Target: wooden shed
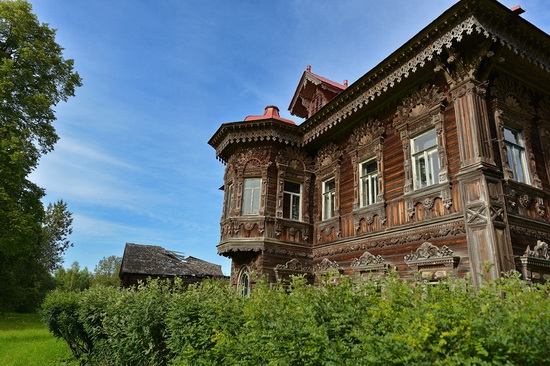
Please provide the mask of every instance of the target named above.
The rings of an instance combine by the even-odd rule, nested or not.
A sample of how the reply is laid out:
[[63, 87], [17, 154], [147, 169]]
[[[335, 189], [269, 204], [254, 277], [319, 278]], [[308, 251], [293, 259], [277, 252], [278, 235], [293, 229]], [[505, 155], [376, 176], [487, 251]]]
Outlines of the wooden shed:
[[187, 284], [196, 283], [208, 278], [224, 278], [220, 265], [215, 264], [190, 256], [186, 257], [180, 253], [168, 250], [160, 246], [126, 243], [119, 275], [123, 287], [129, 287], [135, 285], [140, 281], [146, 282], [148, 278], [172, 279], [176, 277], [181, 278]]

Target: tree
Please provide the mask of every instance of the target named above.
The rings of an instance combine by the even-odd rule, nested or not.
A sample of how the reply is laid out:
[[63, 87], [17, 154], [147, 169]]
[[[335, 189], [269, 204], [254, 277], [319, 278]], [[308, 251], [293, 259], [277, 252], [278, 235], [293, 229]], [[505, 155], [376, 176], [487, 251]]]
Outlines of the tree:
[[71, 268], [67, 269], [61, 267], [56, 270], [54, 275], [55, 285], [56, 289], [63, 291], [71, 292], [75, 292], [82, 291], [89, 288], [92, 282], [92, 275], [89, 271], [87, 267], [81, 269], [79, 264], [76, 260], [72, 265]]
[[52, 124], [55, 119], [54, 106], [74, 95], [75, 88], [82, 85], [80, 77], [73, 69], [73, 60], [64, 60], [61, 46], [55, 42], [55, 31], [39, 21], [32, 11], [31, 5], [22, 0], [0, 0], [0, 280], [0, 310], [28, 310], [39, 303], [45, 292], [52, 285], [50, 271], [59, 264], [62, 254], [69, 245], [66, 238], [70, 231], [71, 218], [65, 204], [61, 201], [45, 210], [41, 200], [45, 194], [44, 190], [28, 180], [28, 176], [36, 167], [41, 156], [53, 150], [58, 137]]
[[111, 256], [102, 258], [95, 267], [93, 277], [93, 284], [98, 284], [108, 286], [120, 287], [119, 273], [122, 260], [121, 258], [113, 255]]

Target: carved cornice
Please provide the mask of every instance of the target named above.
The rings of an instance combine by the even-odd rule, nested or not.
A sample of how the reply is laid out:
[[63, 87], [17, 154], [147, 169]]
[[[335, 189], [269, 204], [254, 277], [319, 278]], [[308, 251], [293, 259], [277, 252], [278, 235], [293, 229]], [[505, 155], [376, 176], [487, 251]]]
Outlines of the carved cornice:
[[[544, 70], [550, 73], [550, 63], [547, 56], [548, 46], [542, 47], [546, 41], [543, 35], [531, 36], [523, 29], [511, 29], [508, 22], [510, 14], [502, 15], [501, 11], [496, 12], [492, 9], [481, 9], [482, 16], [460, 14], [457, 12], [469, 12], [466, 6], [464, 9], [458, 9], [456, 14], [450, 15], [445, 24], [441, 24], [437, 31], [427, 35], [415, 37], [394, 54], [389, 57], [393, 62], [382, 69], [374, 70], [366, 75], [364, 80], [360, 81], [349, 87], [341, 97], [334, 100], [332, 108], [328, 108], [326, 113], [314, 116], [303, 125], [304, 133], [304, 144], [310, 143], [365, 106], [408, 77], [445, 50], [451, 47], [455, 41], [460, 42], [465, 35], [470, 35], [475, 32], [482, 35], [486, 38], [499, 43]], [[451, 29], [447, 27], [455, 22]]]
[[550, 232], [537, 229], [537, 225], [522, 226], [510, 224], [510, 233], [523, 237], [537, 238], [542, 239], [550, 243]]
[[237, 122], [222, 125], [208, 143], [216, 149], [216, 157], [224, 163], [231, 157], [223, 153], [227, 148], [236, 144], [247, 144], [257, 142], [275, 142], [292, 146], [301, 146], [301, 137], [297, 126], [274, 120], [272, 121]]
[[256, 242], [235, 241], [233, 242], [228, 242], [217, 245], [217, 250], [218, 254], [228, 257], [233, 252], [259, 252], [263, 251], [264, 247], [264, 243], [256, 241]]
[[352, 241], [346, 241], [345, 243], [337, 242], [330, 246], [319, 248], [313, 250], [313, 258], [329, 257], [334, 255], [358, 252], [362, 252], [376, 248], [383, 248], [393, 246], [398, 246], [422, 240], [428, 240], [448, 236], [457, 236], [465, 233], [464, 221], [458, 221], [448, 222], [435, 225], [425, 226], [403, 230], [399, 230], [399, 232], [385, 235], [379, 233], [358, 237]]
[[268, 253], [272, 254], [288, 256], [299, 257], [310, 259], [312, 259], [312, 255], [310, 251], [299, 251], [294, 248], [292, 249], [288, 249], [281, 247], [272, 247], [270, 246], [265, 248], [265, 252]]

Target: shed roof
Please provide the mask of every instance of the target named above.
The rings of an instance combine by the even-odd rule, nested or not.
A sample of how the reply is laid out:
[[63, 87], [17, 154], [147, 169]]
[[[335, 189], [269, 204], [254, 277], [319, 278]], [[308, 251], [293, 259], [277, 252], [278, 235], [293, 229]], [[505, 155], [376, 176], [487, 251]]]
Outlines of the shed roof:
[[191, 256], [186, 257], [179, 253], [165, 249], [159, 246], [127, 243], [124, 252], [120, 271], [121, 275], [126, 274], [138, 274], [154, 276], [202, 277], [222, 277], [223, 273], [220, 265], [214, 264]]

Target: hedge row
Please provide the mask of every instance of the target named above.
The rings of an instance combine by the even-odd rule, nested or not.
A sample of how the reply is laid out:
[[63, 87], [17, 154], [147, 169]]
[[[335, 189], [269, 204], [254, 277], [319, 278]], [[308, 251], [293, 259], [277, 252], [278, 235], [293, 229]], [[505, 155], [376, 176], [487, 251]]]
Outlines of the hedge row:
[[436, 285], [403, 281], [394, 276], [358, 283], [347, 277], [340, 277], [337, 284], [316, 287], [308, 286], [302, 278], [296, 278], [290, 287], [270, 288], [265, 282], [259, 281], [249, 297], [242, 297], [225, 282], [209, 281], [185, 289], [178, 283], [172, 285], [154, 281], [131, 291], [104, 287], [95, 287], [77, 294], [56, 291], [49, 294], [43, 306], [43, 316], [51, 332], [66, 341], [83, 364], [116, 365], [375, 365], [402, 364], [427, 365], [547, 365], [550, 359], [550, 312], [549, 285], [527, 285], [514, 273], [474, 289], [468, 279], [451, 279]]

